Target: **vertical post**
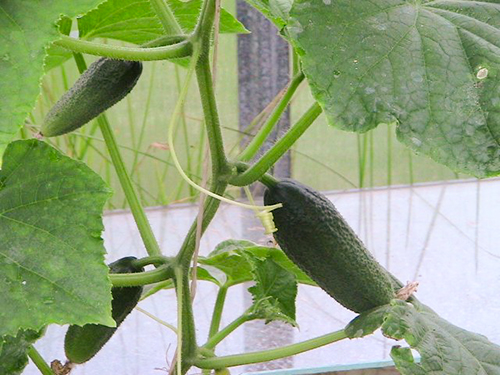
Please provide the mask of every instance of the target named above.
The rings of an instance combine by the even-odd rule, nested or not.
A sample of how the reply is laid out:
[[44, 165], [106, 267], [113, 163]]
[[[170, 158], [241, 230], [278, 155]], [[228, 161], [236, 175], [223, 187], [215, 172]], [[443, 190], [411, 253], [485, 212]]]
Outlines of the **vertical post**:
[[[238, 35], [238, 70], [239, 92], [239, 118], [240, 130], [245, 130], [255, 116], [262, 111], [288, 82], [290, 77], [289, 45], [278, 35], [278, 31], [275, 26], [257, 11], [242, 0], [237, 0], [237, 7], [238, 19], [252, 32], [248, 34]], [[290, 115], [288, 109], [283, 115], [275, 130], [263, 148], [267, 150], [290, 126]], [[278, 177], [290, 177], [290, 156], [288, 152], [276, 165], [272, 173]], [[242, 140], [245, 144], [248, 139]]]
[[[238, 42], [239, 118], [239, 129], [244, 132], [255, 116], [261, 112], [288, 82], [290, 78], [289, 46], [278, 34], [278, 30], [263, 16], [242, 0], [237, 0], [237, 15], [239, 20], [250, 30], [252, 34], [238, 35]], [[245, 347], [247, 351], [263, 350], [268, 348], [290, 344], [293, 340], [293, 329], [280, 322], [274, 322], [265, 326], [262, 321], [253, 321], [245, 325]], [[246, 216], [242, 221], [244, 237], [259, 242], [266, 241], [261, 232], [251, 231], [247, 229], [262, 225], [254, 217]], [[263, 146], [263, 151], [269, 149], [275, 140], [279, 138], [290, 126], [290, 115], [287, 109], [275, 130]], [[263, 364], [250, 365], [246, 367], [246, 371], [256, 371], [292, 367], [293, 363], [292, 357]], [[290, 177], [290, 156], [288, 152], [275, 166], [272, 172], [276, 177]], [[263, 187], [257, 183], [252, 190], [255, 196], [262, 195]], [[245, 291], [244, 299], [247, 306], [251, 305], [251, 296]], [[245, 138], [243, 144], [249, 141]]]

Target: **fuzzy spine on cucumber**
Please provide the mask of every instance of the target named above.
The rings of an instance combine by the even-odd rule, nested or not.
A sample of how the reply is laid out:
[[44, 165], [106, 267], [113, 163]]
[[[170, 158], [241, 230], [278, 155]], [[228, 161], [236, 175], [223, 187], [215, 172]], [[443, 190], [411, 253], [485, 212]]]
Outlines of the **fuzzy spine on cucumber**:
[[[111, 291], [112, 295], [112, 316], [116, 323], [116, 327], [109, 327], [97, 324], [88, 324], [81, 326], [71, 325], [66, 333], [64, 345], [66, 355], [69, 361], [76, 364], [80, 364], [86, 362], [96, 355], [112, 336], [116, 330], [138, 303], [142, 293], [142, 286], [137, 287], [113, 287]], [[109, 264], [110, 273], [133, 273], [145, 271], [144, 269], [134, 267], [133, 262], [136, 258], [134, 257], [126, 257]]]
[[142, 62], [119, 60], [107, 58], [100, 58], [89, 66], [87, 70], [82, 74], [71, 88], [59, 99], [46, 116], [40, 132], [42, 136], [51, 137], [66, 134], [81, 127], [103, 112], [111, 107], [128, 95], [136, 84], [142, 72]]
[[283, 207], [273, 211], [274, 221], [278, 230], [274, 235], [277, 242], [290, 259], [305, 272], [324, 290], [345, 307], [358, 313], [389, 303], [395, 296], [395, 285], [390, 274], [378, 263], [330, 201], [318, 192], [293, 180], [284, 180], [267, 187], [264, 196], [264, 203], [268, 205], [282, 203]]

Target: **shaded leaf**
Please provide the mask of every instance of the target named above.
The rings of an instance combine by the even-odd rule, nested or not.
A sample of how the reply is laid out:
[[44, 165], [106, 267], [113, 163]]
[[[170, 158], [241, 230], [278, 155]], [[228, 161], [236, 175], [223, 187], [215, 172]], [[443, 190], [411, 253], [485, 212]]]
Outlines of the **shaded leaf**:
[[0, 335], [15, 335], [19, 329], [38, 329], [50, 323], [71, 324], [99, 323], [114, 326], [111, 316], [111, 285], [107, 277], [108, 269], [104, 262], [104, 246], [100, 236], [103, 229], [102, 218], [103, 207], [111, 192], [102, 179], [84, 164], [70, 159], [43, 142], [32, 140], [12, 142], [6, 150], [3, 167], [0, 173], [0, 294]]
[[0, 347], [0, 374], [5, 374], [14, 375], [21, 374], [28, 363], [28, 357], [27, 352], [30, 346], [40, 338], [44, 333], [44, 329], [40, 330], [41, 331], [23, 330], [19, 331], [16, 336], [6, 336], [2, 338], [2, 344]]
[[252, 313], [259, 319], [264, 319], [266, 323], [276, 320], [281, 320], [294, 326], [298, 326], [295, 320], [295, 301], [297, 293], [297, 284], [295, 275], [279, 265], [271, 259], [268, 258], [263, 260], [256, 259], [255, 262], [254, 276], [256, 284], [248, 289], [253, 297]]
[[387, 313], [391, 309], [391, 305], [383, 305], [383, 306], [376, 308], [360, 314], [347, 325], [345, 329], [346, 335], [351, 339], [364, 337], [373, 333], [382, 326]]
[[[163, 35], [164, 31], [160, 22], [150, 5], [149, 0], [108, 0], [93, 11], [78, 19], [78, 24], [81, 38], [90, 39], [100, 37], [113, 39], [138, 44], [146, 43]], [[185, 32], [191, 32], [196, 24], [201, 6], [202, 0], [194, 0], [186, 2], [178, 0], [168, 0], [167, 2], [179, 23]], [[246, 33], [247, 29], [227, 11], [221, 10], [220, 33]]]
[[500, 169], [500, 0], [476, 1], [340, 0], [296, 0], [293, 4], [286, 32], [301, 56], [304, 70], [314, 96], [323, 108], [330, 124], [349, 131], [364, 132], [374, 128], [381, 123], [396, 123], [398, 139], [414, 150], [425, 154], [455, 170], [481, 177], [497, 175]]
[[419, 361], [415, 360], [410, 349], [398, 346], [392, 347], [391, 356], [402, 375], [423, 375], [427, 374], [442, 375], [496, 375], [500, 374], [500, 346], [491, 342], [484, 336], [459, 328], [440, 317], [427, 306], [420, 304], [415, 305], [399, 300], [393, 300], [390, 305], [383, 306], [360, 315], [351, 322], [346, 328], [347, 335], [352, 338], [361, 337], [372, 333], [380, 326], [384, 335], [395, 340], [405, 340], [411, 348], [419, 352], [421, 357]]
[[0, 109], [0, 157], [7, 145], [13, 138], [23, 124], [28, 114], [33, 108], [40, 91], [40, 80], [43, 74], [43, 64], [47, 46], [59, 37], [56, 22], [62, 14], [73, 17], [86, 11], [98, 5], [103, 0], [85, 0], [77, 1], [55, 0], [41, 4], [30, 0], [3, 0], [0, 4], [0, 76], [0, 95], [2, 102]]

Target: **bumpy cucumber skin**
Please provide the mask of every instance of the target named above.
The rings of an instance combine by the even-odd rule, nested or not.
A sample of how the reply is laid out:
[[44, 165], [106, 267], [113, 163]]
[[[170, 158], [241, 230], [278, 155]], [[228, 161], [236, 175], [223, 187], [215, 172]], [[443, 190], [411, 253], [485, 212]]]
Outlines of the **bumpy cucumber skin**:
[[274, 220], [278, 231], [274, 233], [275, 239], [286, 254], [324, 290], [345, 307], [358, 313], [389, 303], [395, 296], [394, 286], [391, 276], [375, 259], [329, 200], [318, 192], [293, 180], [283, 180], [273, 187], [266, 189], [263, 202], [267, 205], [283, 203], [283, 207], [273, 211]]
[[61, 97], [45, 117], [41, 130], [41, 134], [46, 137], [51, 137], [66, 134], [81, 127], [124, 98], [133, 88], [137, 82], [142, 72], [142, 63], [135, 61], [116, 60], [107, 58], [100, 58], [89, 66], [70, 89]]
[[[71, 325], [66, 333], [64, 345], [66, 355], [69, 361], [76, 364], [80, 364], [86, 362], [96, 355], [112, 336], [116, 330], [138, 303], [142, 292], [142, 287], [112, 287], [112, 316], [116, 323], [116, 327], [110, 327], [94, 324], [89, 324], [82, 326]], [[131, 262], [137, 258], [134, 257], [126, 257], [109, 264], [110, 273], [132, 273], [144, 271], [139, 269], [133, 267]]]

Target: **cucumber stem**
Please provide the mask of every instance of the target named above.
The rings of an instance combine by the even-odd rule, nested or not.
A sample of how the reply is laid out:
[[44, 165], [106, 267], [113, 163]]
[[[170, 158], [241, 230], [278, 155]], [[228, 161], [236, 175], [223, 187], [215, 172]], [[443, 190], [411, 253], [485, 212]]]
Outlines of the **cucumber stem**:
[[54, 44], [67, 49], [73, 52], [82, 53], [118, 59], [133, 61], [145, 61], [164, 60], [190, 56], [192, 52], [192, 44], [188, 41], [183, 41], [179, 43], [167, 46], [150, 48], [132, 47], [127, 47], [108, 45], [83, 40], [74, 38], [64, 35], [59, 35], [60, 39], [54, 41]]
[[[139, 231], [144, 244], [149, 255], [154, 256], [161, 255], [161, 251], [154, 235], [151, 227], [144, 210], [138, 198], [136, 191], [133, 186], [131, 179], [127, 171], [113, 132], [106, 117], [105, 112], [97, 117], [97, 122], [101, 130], [106, 146], [111, 157], [112, 162], [129, 205]], [[73, 55], [79, 71], [81, 74], [88, 68], [82, 54], [76, 53]]]
[[172, 263], [173, 259], [173, 258], [166, 257], [161, 255], [157, 256], [150, 256], [138, 259], [132, 260], [131, 264], [135, 268], [139, 269], [144, 267], [148, 265], [153, 265], [156, 267], [163, 266], [161, 265]]
[[167, 280], [173, 277], [173, 268], [170, 266], [162, 266], [154, 270], [136, 273], [110, 274], [108, 276], [112, 283], [114, 287], [126, 287], [139, 286], [156, 283], [162, 281]]
[[150, 0], [150, 3], [153, 9], [160, 20], [165, 31], [168, 35], [175, 34], [179, 34], [183, 32], [177, 21], [170, 8], [167, 3], [163, 0]]
[[165, 46], [176, 44], [185, 41], [189, 38], [188, 35], [180, 34], [178, 35], [164, 35], [150, 41], [142, 44], [141, 47], [146, 48]]
[[228, 289], [228, 285], [224, 283], [219, 289], [217, 295], [216, 300], [213, 311], [208, 337], [209, 339], [213, 336], [219, 331], [222, 315], [223, 310], [226, 298]]
[[297, 122], [284, 134], [282, 138], [277, 141], [275, 145], [264, 154], [257, 162], [244, 172], [242, 174], [232, 177], [229, 181], [230, 184], [236, 186], [246, 186], [260, 179], [291, 147], [316, 119], [321, 114], [322, 110], [318, 103], [316, 101]]
[[216, 346], [218, 344], [230, 334], [243, 324], [255, 318], [249, 313], [244, 313], [229, 324], [221, 330], [212, 336], [203, 346], [203, 348], [208, 349], [214, 349]]
[[194, 366], [203, 369], [215, 369], [264, 362], [274, 360], [291, 356], [339, 341], [348, 337], [343, 329], [322, 336], [294, 344], [274, 349], [269, 349], [264, 351], [260, 351], [235, 355], [209, 358], [202, 358], [195, 361]]
[[28, 355], [40, 372], [44, 375], [54, 375], [53, 371], [40, 354], [34, 347], [35, 346], [30, 346], [27, 352]]

